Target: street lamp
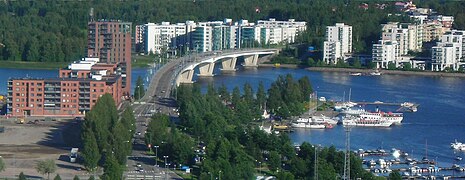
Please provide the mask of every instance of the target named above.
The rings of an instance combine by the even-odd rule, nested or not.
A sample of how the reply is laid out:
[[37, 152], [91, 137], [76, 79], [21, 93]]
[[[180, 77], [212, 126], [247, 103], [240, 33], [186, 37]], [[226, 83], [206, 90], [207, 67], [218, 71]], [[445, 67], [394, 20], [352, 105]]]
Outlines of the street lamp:
[[155, 166], [158, 167], [158, 156], [157, 149], [160, 147], [158, 145], [153, 147], [156, 149], [156, 162]]
[[212, 173], [210, 172], [207, 173], [210, 175], [210, 180], [212, 180]]
[[165, 160], [165, 170], [167, 167], [167, 158], [170, 156], [163, 156]]
[[219, 180], [221, 180], [221, 173], [222, 171], [220, 169], [219, 174]]

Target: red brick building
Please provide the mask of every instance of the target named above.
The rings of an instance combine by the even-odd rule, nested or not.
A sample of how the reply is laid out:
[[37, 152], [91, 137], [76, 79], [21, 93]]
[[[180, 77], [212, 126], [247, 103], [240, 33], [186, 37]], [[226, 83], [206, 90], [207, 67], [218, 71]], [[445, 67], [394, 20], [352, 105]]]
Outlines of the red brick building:
[[120, 67], [122, 63], [114, 64], [108, 64], [98, 63], [98, 58], [86, 58], [79, 62], [72, 63], [68, 68], [59, 70], [59, 78], [49, 79], [34, 79], [30, 78], [12, 79], [8, 80], [8, 114], [12, 116], [81, 116], [90, 111], [97, 101], [99, 97], [106, 93], [112, 94], [116, 104], [118, 104], [124, 99], [123, 80]]
[[87, 57], [99, 57], [101, 63], [119, 64], [121, 69], [122, 82], [123, 92], [125, 96], [130, 97], [131, 88], [131, 51], [132, 43], [131, 39], [132, 23], [127, 22], [115, 21], [99, 20], [101, 21], [92, 21], [88, 23], [88, 38]]

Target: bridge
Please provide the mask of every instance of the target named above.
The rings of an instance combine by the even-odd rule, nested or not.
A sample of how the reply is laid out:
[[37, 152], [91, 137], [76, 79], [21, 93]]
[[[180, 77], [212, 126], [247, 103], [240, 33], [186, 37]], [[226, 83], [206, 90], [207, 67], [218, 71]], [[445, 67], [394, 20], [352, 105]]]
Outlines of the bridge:
[[203, 77], [209, 77], [214, 76], [213, 72], [216, 64], [221, 64], [221, 72], [231, 72], [236, 70], [237, 60], [239, 57], [243, 57], [244, 61], [241, 66], [248, 67], [258, 67], [259, 59], [262, 58], [269, 58], [271, 55], [279, 53], [279, 49], [247, 49], [245, 50], [240, 50], [225, 52], [215, 52], [207, 56], [203, 56], [198, 59], [193, 60], [189, 57], [189, 63], [184, 64], [180, 70], [176, 77], [176, 85], [178, 86], [183, 83], [193, 83], [194, 71], [198, 66], [199, 72], [196, 76]]

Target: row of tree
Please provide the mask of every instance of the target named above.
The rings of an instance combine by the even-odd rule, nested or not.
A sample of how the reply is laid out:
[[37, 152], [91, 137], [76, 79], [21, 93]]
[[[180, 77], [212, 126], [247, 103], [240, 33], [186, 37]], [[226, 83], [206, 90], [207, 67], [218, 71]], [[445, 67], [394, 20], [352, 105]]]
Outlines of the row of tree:
[[[360, 1], [335, 0], [331, 1], [323, 0], [304, 0], [276, 1], [271, 2], [262, 0], [228, 0], [226, 1], [112, 1], [90, 1], [86, 2], [74, 1], [62, 1], [58, 2], [42, 1], [4, 1], [0, 3], [0, 44], [0, 58], [4, 60], [23, 61], [38, 61], [47, 62], [70, 61], [84, 55], [86, 50], [87, 34], [87, 22], [91, 19], [89, 15], [93, 7], [92, 19], [119, 19], [137, 24], [166, 21], [177, 22], [183, 22], [189, 20], [199, 21], [220, 20], [224, 18], [231, 18], [235, 20], [246, 19], [253, 21], [260, 19], [275, 18], [279, 20], [285, 20], [292, 18], [301, 21], [306, 21], [308, 25], [307, 32], [295, 39], [300, 43], [316, 46], [320, 49], [323, 43], [326, 26], [339, 22], [344, 22], [353, 26], [353, 46], [355, 52], [371, 52], [371, 45], [378, 40], [380, 29], [380, 24], [391, 20], [407, 21], [406, 17], [388, 16], [389, 13], [398, 13], [391, 2], [386, 9], [375, 8], [375, 3], [387, 3], [383, 1], [369, 1], [370, 8], [366, 10], [359, 8]], [[413, 2], [420, 7], [432, 8], [441, 14], [454, 16], [454, 28], [465, 29], [465, 13], [462, 11], [465, 7], [464, 3], [456, 1], [418, 0]], [[249, 43], [253, 46], [257, 48], [256, 44]]]
[[[215, 177], [223, 179], [252, 179], [256, 173], [265, 172], [276, 176], [280, 179], [313, 179], [316, 167], [319, 179], [333, 179], [343, 174], [344, 153], [338, 151], [333, 147], [318, 148], [307, 143], [303, 143], [299, 150], [295, 148], [286, 133], [276, 134], [267, 134], [258, 128], [257, 124], [263, 109], [273, 109], [278, 114], [285, 116], [299, 114], [305, 109], [303, 105], [308, 95], [313, 92], [311, 85], [307, 77], [296, 80], [290, 74], [278, 78], [266, 92], [261, 82], [255, 93], [249, 84], [245, 84], [242, 91], [236, 86], [231, 93], [223, 86], [215, 89], [211, 84], [203, 94], [199, 85], [187, 86], [180, 86], [177, 90], [177, 94], [180, 113], [180, 124], [171, 123], [166, 115], [155, 115], [149, 125], [147, 132], [147, 143], [157, 147], [159, 156], [168, 156], [171, 163], [186, 165], [198, 165], [199, 169], [193, 172], [200, 179], [209, 179]], [[361, 159], [351, 154], [351, 179], [359, 178], [366, 179], [376, 179], [371, 174], [362, 168]], [[314, 159], [316, 152], [318, 159]]]
[[120, 117], [113, 98], [110, 94], [106, 94], [100, 97], [90, 112], [87, 113], [82, 128], [82, 132], [81, 136], [83, 144], [82, 156], [84, 161], [85, 168], [90, 171], [95, 171], [99, 166], [104, 167], [104, 173], [101, 178], [110, 180], [113, 179], [121, 179], [126, 163], [127, 157], [132, 152], [132, 139], [135, 128], [135, 119], [131, 108], [126, 108]]

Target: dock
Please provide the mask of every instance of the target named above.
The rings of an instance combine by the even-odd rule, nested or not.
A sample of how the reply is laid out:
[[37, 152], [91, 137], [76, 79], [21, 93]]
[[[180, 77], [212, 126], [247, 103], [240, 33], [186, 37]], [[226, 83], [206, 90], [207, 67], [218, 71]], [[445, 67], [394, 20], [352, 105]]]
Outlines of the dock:
[[360, 105], [380, 105], [387, 106], [399, 106], [399, 108], [395, 111], [400, 112], [416, 112], [420, 104], [407, 102], [402, 103], [384, 102], [377, 101], [373, 102], [367, 102], [363, 101], [365, 102], [354, 102]]

